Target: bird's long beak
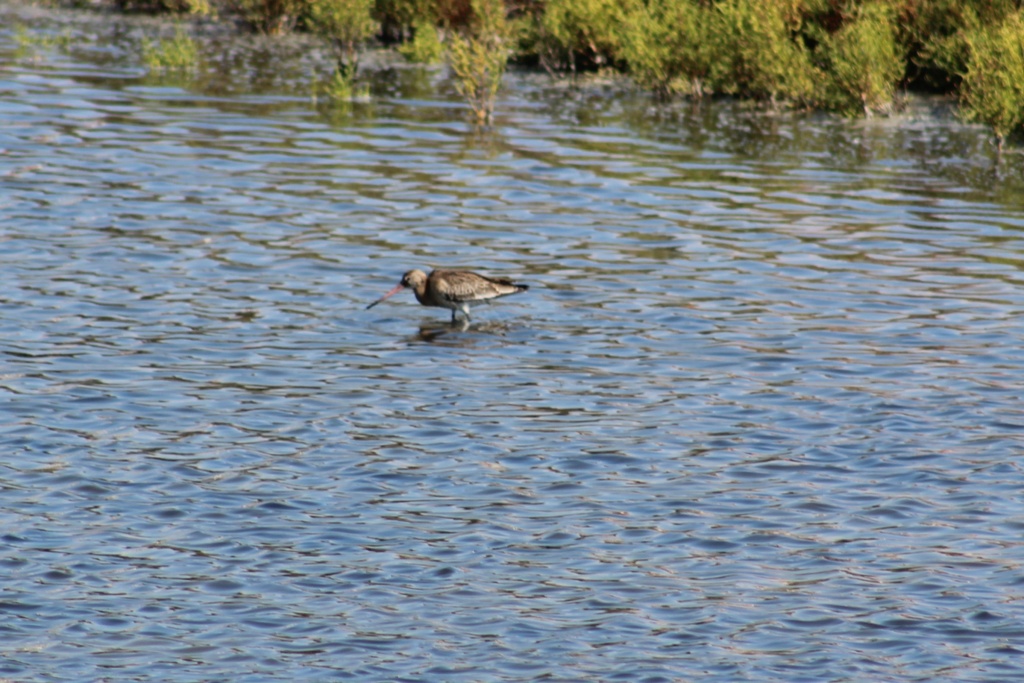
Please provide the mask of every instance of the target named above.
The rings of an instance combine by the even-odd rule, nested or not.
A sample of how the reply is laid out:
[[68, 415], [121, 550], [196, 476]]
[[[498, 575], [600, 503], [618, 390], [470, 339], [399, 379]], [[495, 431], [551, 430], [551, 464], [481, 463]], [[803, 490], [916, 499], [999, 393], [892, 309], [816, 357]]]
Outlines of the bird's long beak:
[[397, 293], [404, 289], [404, 285], [400, 283], [391, 290], [386, 294], [377, 300], [369, 304], [366, 308], [367, 310], [382, 302]]

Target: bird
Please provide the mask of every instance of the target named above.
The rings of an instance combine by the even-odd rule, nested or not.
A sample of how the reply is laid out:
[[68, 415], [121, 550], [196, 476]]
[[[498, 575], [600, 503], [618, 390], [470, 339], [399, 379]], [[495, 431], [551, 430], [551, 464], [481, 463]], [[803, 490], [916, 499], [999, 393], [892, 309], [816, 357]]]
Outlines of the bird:
[[470, 318], [469, 302], [484, 301], [525, 291], [530, 287], [525, 284], [516, 283], [507, 278], [493, 278], [465, 270], [435, 269], [428, 275], [417, 268], [405, 273], [398, 285], [386, 294], [366, 307], [367, 311], [407, 287], [412, 289], [418, 302], [423, 305], [450, 309], [452, 313], [452, 324], [456, 323], [461, 312], [467, 324]]

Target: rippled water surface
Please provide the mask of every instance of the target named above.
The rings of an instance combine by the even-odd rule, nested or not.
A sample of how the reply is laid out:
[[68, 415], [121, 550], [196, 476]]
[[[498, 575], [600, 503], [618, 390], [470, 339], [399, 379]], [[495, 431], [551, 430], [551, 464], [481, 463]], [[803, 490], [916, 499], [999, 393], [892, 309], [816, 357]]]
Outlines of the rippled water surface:
[[[608, 83], [570, 89], [530, 74], [510, 75], [493, 130], [474, 132], [442, 71], [371, 69], [369, 102], [313, 105], [301, 84], [301, 58], [261, 69], [252, 53], [192, 77], [150, 75], [140, 66], [132, 29], [89, 15], [29, 15], [7, 6], [0, 14], [0, 445], [0, 679], [14, 681], [383, 680], [394, 681], [1020, 681], [1024, 675], [1024, 275], [1024, 186], [1019, 153], [994, 166], [983, 130], [960, 125], [936, 102], [920, 102], [895, 121], [852, 122], [814, 115], [764, 114], [726, 103], [655, 107], [644, 96]], [[407, 292], [364, 311], [411, 267], [467, 267], [529, 283], [530, 292], [476, 308], [469, 329], [450, 329], [447, 311], [420, 307]], [[72, 35], [72, 45], [24, 44], [27, 35]], [[231, 68], [231, 88], [209, 75]]]

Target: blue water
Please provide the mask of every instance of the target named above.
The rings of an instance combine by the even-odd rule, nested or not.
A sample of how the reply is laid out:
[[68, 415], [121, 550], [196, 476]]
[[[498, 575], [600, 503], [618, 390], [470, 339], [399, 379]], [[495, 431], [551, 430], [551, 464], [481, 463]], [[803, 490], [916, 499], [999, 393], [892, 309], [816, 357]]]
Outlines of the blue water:
[[[1022, 157], [1012, 152], [997, 166], [983, 128], [960, 125], [940, 101], [923, 100], [892, 120], [849, 121], [816, 115], [754, 112], [728, 102], [659, 106], [623, 85], [591, 81], [574, 90], [531, 74], [510, 74], [493, 130], [474, 131], [443, 73], [395, 67], [369, 72], [370, 102], [328, 106], [256, 78], [213, 88], [200, 76], [146, 74], [130, 41], [153, 27], [141, 19], [119, 32], [112, 18], [4, 7], [0, 32], [0, 255], [0, 679], [7, 681], [1020, 681], [1024, 675], [1024, 408], [1024, 239]], [[409, 268], [465, 267], [531, 284], [529, 292], [475, 308], [469, 329], [450, 328], [448, 311], [419, 307], [408, 292], [366, 312]], [[46, 36], [70, 29], [79, 47], [16, 46], [13, 19]], [[302, 71], [284, 56], [276, 74]]]

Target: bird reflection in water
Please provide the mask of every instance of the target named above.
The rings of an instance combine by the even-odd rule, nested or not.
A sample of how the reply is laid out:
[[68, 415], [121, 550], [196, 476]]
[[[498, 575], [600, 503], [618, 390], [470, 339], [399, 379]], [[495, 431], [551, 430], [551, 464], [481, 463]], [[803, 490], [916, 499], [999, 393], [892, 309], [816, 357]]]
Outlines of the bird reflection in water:
[[[465, 346], [470, 346], [492, 337], [505, 337], [514, 327], [504, 323], [483, 323], [470, 325], [469, 320], [460, 320], [446, 324], [424, 324], [419, 326], [415, 340], [433, 343], [442, 342], [448, 345]], [[471, 332], [469, 335], [461, 333]]]

